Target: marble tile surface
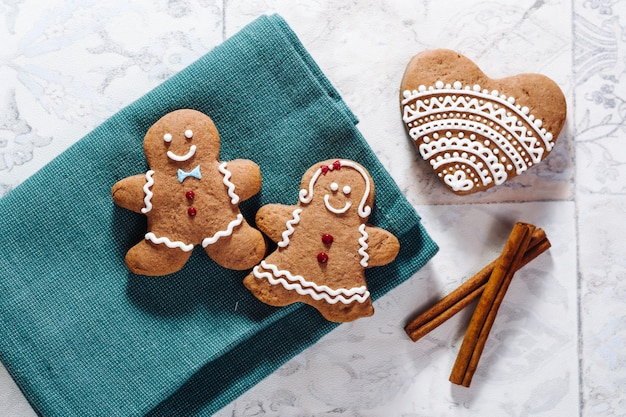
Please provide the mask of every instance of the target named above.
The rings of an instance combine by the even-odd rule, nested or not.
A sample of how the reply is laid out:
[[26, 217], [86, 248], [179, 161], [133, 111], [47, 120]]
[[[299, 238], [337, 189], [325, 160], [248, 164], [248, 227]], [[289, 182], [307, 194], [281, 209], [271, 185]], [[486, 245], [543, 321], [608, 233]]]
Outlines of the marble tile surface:
[[[0, 1], [0, 198], [116, 111], [188, 65], [261, 14], [281, 13], [360, 120], [359, 129], [421, 216], [426, 227], [441, 247], [440, 253], [414, 277], [375, 303], [375, 317], [341, 326], [219, 412], [220, 416], [626, 416], [626, 255], [623, 238], [626, 228], [626, 2], [622, 0], [415, 1], [395, 0], [348, 2], [285, 0], [202, 0], [20, 1]], [[541, 164], [509, 182], [484, 193], [459, 198], [446, 190], [423, 162], [405, 132], [398, 105], [400, 79], [410, 57], [424, 49], [452, 48], [470, 57], [493, 79], [524, 72], [541, 72], [558, 82], [568, 101], [568, 120], [553, 152]], [[469, 308], [415, 344], [407, 338], [402, 328], [409, 318], [450, 291], [497, 256], [514, 221], [529, 221], [545, 229], [554, 247], [515, 276], [470, 390], [449, 384], [448, 377], [471, 313]], [[0, 365], [0, 416], [31, 417], [34, 413], [6, 371]]]
[[[421, 206], [417, 208], [442, 249], [439, 254], [411, 280], [395, 289], [374, 304], [376, 312], [372, 320], [363, 320], [341, 326], [217, 414], [221, 417], [257, 415], [270, 416], [307, 415], [324, 416], [448, 416], [516, 416], [529, 415], [578, 416], [578, 359], [575, 228], [572, 220], [575, 211], [573, 202], [545, 202], [541, 203], [520, 203]], [[521, 219], [544, 227], [554, 245], [550, 250], [515, 276], [483, 354], [482, 363], [469, 389], [449, 384], [448, 378], [471, 313], [471, 308], [462, 312], [416, 343], [407, 338], [402, 325], [409, 318], [454, 288], [497, 256], [514, 222]]]

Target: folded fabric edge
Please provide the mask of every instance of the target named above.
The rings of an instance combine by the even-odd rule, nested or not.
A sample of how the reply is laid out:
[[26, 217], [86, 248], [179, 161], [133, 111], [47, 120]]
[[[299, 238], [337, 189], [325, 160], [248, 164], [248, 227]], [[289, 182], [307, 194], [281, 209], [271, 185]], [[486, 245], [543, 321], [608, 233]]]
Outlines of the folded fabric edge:
[[[288, 361], [304, 351], [341, 324], [327, 321], [311, 307], [300, 303], [284, 308], [284, 314], [277, 312], [277, 319], [235, 345], [229, 346], [217, 360], [206, 364], [186, 381], [180, 388], [148, 413], [149, 416], [175, 415], [211, 415], [223, 408], [277, 370]], [[377, 300], [401, 283], [407, 281], [429, 261], [437, 252], [439, 248], [430, 238], [418, 221], [414, 226], [399, 238], [406, 243], [410, 241], [412, 246], [419, 245], [420, 257], [415, 256], [411, 252], [402, 254], [396, 262], [387, 267], [380, 267], [371, 271], [381, 278], [390, 276], [403, 277], [392, 282], [383, 282], [372, 290], [372, 299]], [[273, 343], [279, 339], [281, 343]], [[285, 338], [286, 333], [291, 337]], [[227, 367], [226, 371], [220, 367]]]
[[216, 361], [208, 363], [195, 373], [188, 381], [169, 397], [149, 412], [147, 416], [182, 415], [211, 416], [274, 372], [289, 360], [309, 347], [338, 325], [327, 321], [313, 311], [306, 308], [298, 308], [281, 318], [281, 326], [267, 326], [249, 338], [234, 346]]
[[[296, 35], [289, 27], [283, 19], [278, 16], [270, 18], [270, 22], [280, 28], [288, 40], [289, 38], [289, 43], [295, 50], [312, 73], [318, 82], [333, 100], [333, 101], [353, 123], [356, 123], [356, 118], [343, 101], [327, 79], [302, 45], [297, 39]], [[316, 338], [310, 341], [309, 345], [304, 345], [300, 351], [312, 344], [327, 332], [326, 322], [319, 326], [319, 336], [316, 332]], [[294, 315], [299, 318], [301, 314], [309, 314], [310, 312], [306, 309], [297, 309], [298, 311], [305, 310], [303, 313], [295, 312]], [[149, 122], [143, 120], [135, 120], [135, 124], [144, 124]], [[294, 351], [288, 354], [292, 356], [299, 352]], [[284, 361], [280, 360], [276, 368], [279, 367]], [[376, 297], [382, 296], [385, 292], [376, 295]], [[393, 288], [394, 285], [390, 285], [389, 289]], [[274, 370], [270, 370], [267, 374], [271, 373]], [[379, 160], [378, 164], [382, 167]], [[402, 281], [408, 278], [406, 276]], [[114, 118], [116, 114], [111, 117]], [[250, 386], [254, 385], [253, 382]]]
[[285, 37], [286, 41], [300, 57], [305, 66], [308, 68], [313, 78], [317, 80], [321, 87], [326, 93], [356, 126], [358, 119], [345, 102], [338, 91], [333, 85], [310, 54], [306, 49], [297, 35], [282, 16], [276, 14], [266, 16], [270, 23], [276, 27], [279, 32]]
[[[294, 54], [300, 58], [301, 62], [322, 91], [328, 96], [335, 105], [348, 119], [352, 125], [358, 124], [358, 119], [346, 104], [340, 94], [305, 48], [296, 34], [286, 21], [278, 14], [260, 16], [245, 27], [242, 31], [262, 22], [270, 23], [284, 41], [284, 45], [290, 47]], [[136, 113], [134, 121], [127, 118], [125, 113], [130, 109], [142, 109], [141, 103], [151, 96], [155, 90], [163, 88], [168, 84], [176, 81], [179, 77], [183, 77], [185, 72], [204, 58], [203, 56], [193, 63], [161, 84], [124, 107], [97, 126], [89, 133], [75, 142], [23, 182], [7, 193], [0, 201], [0, 205], [5, 201], [6, 197], [24, 185], [36, 180], [49, 166], [53, 166], [78, 149], [86, 139], [92, 136], [96, 136], [99, 131], [108, 129], [110, 124], [117, 124], [118, 119], [127, 120], [128, 130], [138, 129], [145, 132], [156, 120], [137, 117], [141, 112]], [[164, 106], [162, 114], [181, 108], [180, 106]], [[138, 140], [139, 146], [144, 135], [139, 135]], [[228, 39], [216, 47], [220, 48]], [[188, 105], [187, 107], [196, 109], [193, 105]]]
[[[372, 294], [372, 299], [376, 301], [381, 298], [400, 284], [407, 281], [427, 264], [439, 251], [439, 247], [428, 234], [421, 222], [417, 222], [414, 226], [407, 230], [398, 237], [400, 244], [400, 251], [396, 259], [390, 264], [376, 268], [365, 273], [370, 273], [375, 276], [368, 278], [368, 286]], [[396, 277], [396, 279], [385, 279], [390, 277]]]

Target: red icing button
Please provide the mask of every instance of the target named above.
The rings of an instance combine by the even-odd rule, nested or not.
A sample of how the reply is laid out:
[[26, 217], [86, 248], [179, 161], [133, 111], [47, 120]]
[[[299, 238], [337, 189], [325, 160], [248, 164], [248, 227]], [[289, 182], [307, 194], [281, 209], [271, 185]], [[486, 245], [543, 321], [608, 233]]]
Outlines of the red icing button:
[[186, 192], [185, 195], [187, 199], [192, 200], [195, 198], [195, 194], [194, 191], [190, 190]]
[[329, 257], [326, 253], [322, 252], [321, 252], [317, 254], [317, 258], [318, 262], [323, 264], [327, 262], [329, 258]]
[[196, 216], [197, 212], [197, 210], [193, 207], [189, 207], [187, 211], [189, 216], [193, 217]]
[[333, 243], [334, 239], [332, 235], [330, 234], [323, 234], [322, 237], [322, 241], [325, 245], [329, 245]]

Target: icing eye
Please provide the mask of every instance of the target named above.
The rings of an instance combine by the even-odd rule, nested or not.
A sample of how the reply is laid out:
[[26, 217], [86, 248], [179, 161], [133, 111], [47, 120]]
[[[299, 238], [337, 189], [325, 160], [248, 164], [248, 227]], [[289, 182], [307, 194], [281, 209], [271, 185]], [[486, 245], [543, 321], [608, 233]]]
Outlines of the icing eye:
[[345, 186], [344, 186], [342, 190], [345, 195], [346, 195], [350, 194], [351, 190], [351, 187], [347, 185]]
[[170, 143], [172, 139], [172, 135], [170, 133], [166, 133], [165, 135], [164, 133], [163, 139], [165, 142]]
[[338, 184], [334, 182], [330, 184], [330, 189], [333, 191], [337, 191], [339, 188]]
[[193, 137], [193, 133], [192, 130], [186, 130], [184, 133], [184, 134], [187, 139], [191, 139]]

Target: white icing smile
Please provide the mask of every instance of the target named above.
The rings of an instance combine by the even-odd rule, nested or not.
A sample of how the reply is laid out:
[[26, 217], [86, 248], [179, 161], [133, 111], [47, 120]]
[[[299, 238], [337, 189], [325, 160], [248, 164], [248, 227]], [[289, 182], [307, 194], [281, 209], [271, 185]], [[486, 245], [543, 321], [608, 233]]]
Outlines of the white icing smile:
[[[366, 204], [367, 200], [370, 195], [370, 182], [369, 177], [365, 170], [360, 165], [348, 160], [338, 160], [334, 162], [339, 163], [341, 167], [348, 167], [357, 171], [361, 176], [365, 183], [365, 189], [357, 210], [358, 214], [361, 218], [367, 218], [371, 212], [371, 207]], [[299, 200], [306, 205], [312, 201], [314, 193], [314, 186], [318, 179], [327, 172], [340, 168], [335, 168], [333, 163], [325, 167], [321, 166], [316, 170], [309, 182], [308, 187], [300, 190], [299, 195]], [[327, 210], [338, 214], [345, 213], [351, 207], [351, 203], [347, 203], [343, 208], [339, 209], [333, 208], [329, 201], [330, 195], [324, 195], [324, 202]], [[334, 193], [339, 190], [339, 184], [335, 183], [330, 183], [330, 190]], [[350, 186], [344, 186], [342, 190], [345, 195], [351, 194], [352, 190]]]
[[332, 206], [329, 201], [331, 195], [327, 194], [324, 197], [324, 203], [326, 208], [330, 211], [337, 214], [342, 214], [346, 212], [351, 206], [351, 202], [347, 201], [343, 208], [338, 209]]
[[178, 155], [170, 151], [167, 152], [167, 156], [172, 160], [179, 162], [183, 162], [186, 161], [195, 155], [196, 150], [196, 146], [192, 144], [189, 150], [186, 154], [182, 155]]

